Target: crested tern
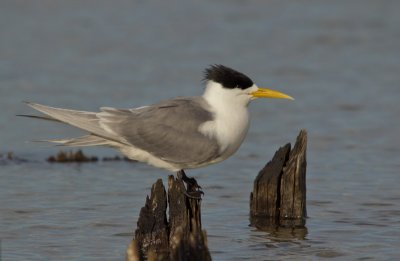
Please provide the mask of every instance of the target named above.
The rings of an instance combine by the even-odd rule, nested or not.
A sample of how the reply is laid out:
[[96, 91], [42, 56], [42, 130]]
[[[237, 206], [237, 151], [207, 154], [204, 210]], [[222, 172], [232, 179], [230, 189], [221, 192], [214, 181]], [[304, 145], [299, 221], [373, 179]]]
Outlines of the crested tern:
[[87, 135], [75, 138], [65, 139], [43, 140], [65, 146], [96, 146], [100, 145], [112, 147], [117, 149], [128, 158], [177, 173], [186, 183], [188, 179], [183, 171], [185, 169], [197, 168], [223, 161], [236, 152], [243, 141], [249, 128], [250, 119], [247, 105], [256, 98], [273, 98], [294, 99], [288, 95], [277, 91], [258, 87], [247, 75], [222, 65], [213, 65], [205, 69], [204, 76], [205, 90], [202, 96], [188, 97], [179, 97], [163, 101], [152, 105], [129, 109], [120, 109], [109, 107], [102, 107], [99, 112], [92, 112], [51, 107], [35, 103], [27, 102], [29, 106], [45, 115], [41, 116], [21, 115], [55, 121], [71, 125], [87, 132]]

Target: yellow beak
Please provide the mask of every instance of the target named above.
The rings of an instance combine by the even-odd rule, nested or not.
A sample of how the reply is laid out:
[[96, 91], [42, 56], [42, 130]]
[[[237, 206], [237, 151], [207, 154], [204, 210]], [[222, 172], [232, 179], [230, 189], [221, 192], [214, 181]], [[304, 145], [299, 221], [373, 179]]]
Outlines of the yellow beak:
[[258, 90], [254, 92], [251, 93], [251, 95], [255, 98], [277, 98], [294, 100], [294, 98], [288, 95], [277, 91], [264, 88], [258, 88]]

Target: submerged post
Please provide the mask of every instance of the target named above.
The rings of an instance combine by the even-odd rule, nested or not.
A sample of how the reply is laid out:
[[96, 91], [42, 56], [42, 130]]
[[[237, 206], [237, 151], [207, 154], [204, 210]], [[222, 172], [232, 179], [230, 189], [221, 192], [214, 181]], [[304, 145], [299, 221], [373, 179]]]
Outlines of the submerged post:
[[275, 154], [272, 160], [266, 164], [264, 168], [259, 173], [254, 182], [254, 186], [253, 191], [250, 196], [250, 214], [252, 226], [261, 227], [302, 227], [305, 225], [306, 211], [306, 162], [307, 132], [301, 129], [294, 146], [292, 150], [289, 143], [279, 149]]
[[[160, 178], [152, 187], [150, 198], [147, 196], [145, 206], [141, 209], [137, 227], [135, 234], [135, 238], [129, 246], [127, 250], [126, 260], [154, 260], [192, 260], [205, 261], [212, 260], [207, 245], [207, 239], [205, 231], [202, 230], [201, 223], [200, 200], [187, 197], [184, 192], [185, 187], [182, 181], [169, 176], [168, 181], [168, 195]], [[169, 217], [167, 217], [167, 205], [169, 208]]]

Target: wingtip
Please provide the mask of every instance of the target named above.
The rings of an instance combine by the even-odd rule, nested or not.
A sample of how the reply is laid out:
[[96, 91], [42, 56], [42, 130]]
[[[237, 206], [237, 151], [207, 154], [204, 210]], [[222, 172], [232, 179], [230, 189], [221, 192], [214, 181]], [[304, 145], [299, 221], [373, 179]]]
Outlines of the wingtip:
[[41, 117], [41, 116], [26, 114], [18, 114], [14, 116], [22, 117], [33, 118], [37, 118]]

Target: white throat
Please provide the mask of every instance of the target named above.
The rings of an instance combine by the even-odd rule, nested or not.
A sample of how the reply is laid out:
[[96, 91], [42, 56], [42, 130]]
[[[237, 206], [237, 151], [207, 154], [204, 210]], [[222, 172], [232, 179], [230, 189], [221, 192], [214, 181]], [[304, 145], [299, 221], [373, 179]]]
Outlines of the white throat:
[[231, 89], [222, 87], [222, 85], [212, 81], [208, 81], [203, 97], [210, 106], [211, 110], [214, 114], [215, 119], [201, 125], [199, 130], [204, 134], [212, 138], [216, 138], [221, 148], [220, 150], [221, 156], [214, 162], [218, 162], [225, 159], [235, 153], [243, 141], [247, 133], [250, 121], [249, 114], [247, 107], [251, 99], [250, 93], [257, 90], [258, 86], [254, 86], [245, 90], [237, 88]]

